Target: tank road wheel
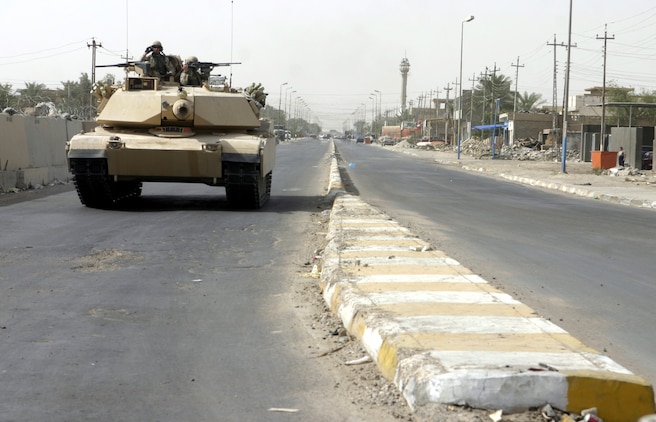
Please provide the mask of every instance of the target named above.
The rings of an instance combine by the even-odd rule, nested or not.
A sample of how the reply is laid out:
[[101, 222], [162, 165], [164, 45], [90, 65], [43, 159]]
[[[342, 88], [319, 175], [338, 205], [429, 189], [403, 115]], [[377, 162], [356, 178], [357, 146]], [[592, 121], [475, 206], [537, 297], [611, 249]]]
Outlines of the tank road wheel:
[[259, 172], [232, 172], [228, 170], [225, 176], [225, 185], [227, 201], [232, 206], [242, 208], [257, 209], [263, 206], [270, 197], [272, 176], [272, 172], [263, 177], [259, 175]]
[[117, 206], [119, 202], [132, 198], [140, 197], [142, 186], [141, 182], [114, 182], [107, 174], [105, 160], [95, 160], [75, 160], [71, 167], [71, 171], [74, 175], [74, 183], [81, 203], [88, 207], [104, 209], [113, 208]]

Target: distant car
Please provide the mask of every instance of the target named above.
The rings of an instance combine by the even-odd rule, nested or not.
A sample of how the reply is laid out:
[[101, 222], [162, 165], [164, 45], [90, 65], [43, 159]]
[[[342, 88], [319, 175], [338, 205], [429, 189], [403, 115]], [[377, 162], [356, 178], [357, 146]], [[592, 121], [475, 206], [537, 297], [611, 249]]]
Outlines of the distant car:
[[652, 170], [653, 168], [653, 151], [645, 151], [644, 153], [643, 151], [642, 162], [642, 169], [645, 170]]
[[397, 144], [395, 143], [397, 142], [393, 139], [389, 137], [384, 137], [380, 139], [380, 144], [384, 146], [393, 145]]
[[364, 139], [365, 138], [359, 137], [356, 139], [356, 143], [363, 143], [365, 142]]

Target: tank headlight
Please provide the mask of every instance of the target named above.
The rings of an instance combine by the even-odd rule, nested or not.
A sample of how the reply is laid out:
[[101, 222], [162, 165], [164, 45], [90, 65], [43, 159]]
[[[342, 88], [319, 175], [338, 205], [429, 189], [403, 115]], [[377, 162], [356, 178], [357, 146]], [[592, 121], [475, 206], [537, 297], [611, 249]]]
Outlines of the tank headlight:
[[203, 147], [204, 150], [210, 152], [216, 152], [219, 150], [220, 146], [220, 144], [218, 143], [215, 143], [211, 144], [204, 144]]
[[173, 104], [172, 111], [175, 117], [179, 120], [185, 120], [193, 114], [193, 103], [188, 100], [184, 99], [180, 99]]
[[112, 136], [108, 142], [107, 147], [110, 149], [118, 149], [123, 148], [124, 144], [121, 139], [117, 136]]

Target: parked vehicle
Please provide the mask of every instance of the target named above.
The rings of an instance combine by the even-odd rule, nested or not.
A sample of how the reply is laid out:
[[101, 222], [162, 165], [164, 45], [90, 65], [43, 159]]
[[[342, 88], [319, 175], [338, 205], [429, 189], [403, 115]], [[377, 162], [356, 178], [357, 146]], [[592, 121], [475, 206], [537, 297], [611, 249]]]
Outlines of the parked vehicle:
[[643, 151], [642, 162], [642, 169], [645, 170], [652, 170], [653, 168], [653, 151], [645, 151], [644, 153]]
[[387, 146], [392, 145], [392, 146], [396, 144], [396, 141], [392, 138], [385, 136], [380, 139], [380, 144], [383, 146]]

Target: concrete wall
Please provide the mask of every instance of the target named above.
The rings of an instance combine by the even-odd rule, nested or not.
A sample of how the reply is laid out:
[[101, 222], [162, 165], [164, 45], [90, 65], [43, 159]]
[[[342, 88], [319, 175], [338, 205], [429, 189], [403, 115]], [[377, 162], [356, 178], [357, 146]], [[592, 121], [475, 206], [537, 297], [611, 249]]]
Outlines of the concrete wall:
[[642, 169], [642, 157], [643, 147], [653, 147], [654, 141], [655, 127], [611, 127], [611, 138], [609, 142], [609, 151], [619, 151], [619, 147], [623, 147], [625, 152], [625, 157], [626, 163], [638, 169]]
[[539, 139], [543, 130], [553, 127], [553, 117], [551, 114], [539, 113], [504, 113], [499, 116], [500, 121], [509, 121], [508, 136], [511, 145], [517, 140], [529, 138]]
[[65, 144], [72, 136], [82, 131], [85, 122], [74, 120], [67, 120], [57, 117], [42, 117], [0, 114], [0, 191], [7, 191], [13, 188], [24, 188], [41, 184], [48, 184], [55, 180], [68, 180], [70, 176], [66, 163]]

